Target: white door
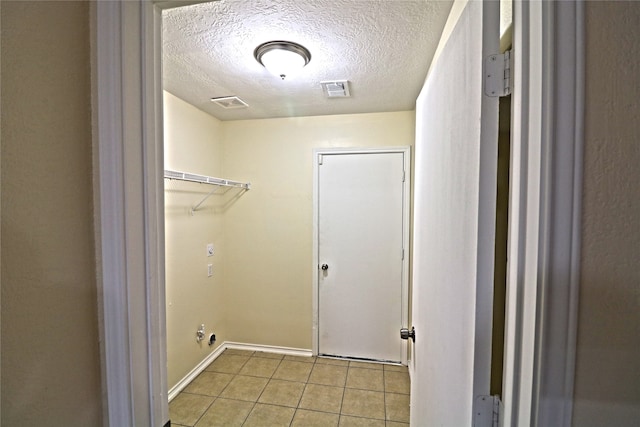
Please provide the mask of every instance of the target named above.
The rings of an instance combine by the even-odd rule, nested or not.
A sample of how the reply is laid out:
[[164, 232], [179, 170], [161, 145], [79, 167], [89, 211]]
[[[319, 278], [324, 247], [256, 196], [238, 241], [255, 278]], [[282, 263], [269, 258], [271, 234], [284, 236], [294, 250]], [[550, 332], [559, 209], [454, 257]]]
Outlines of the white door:
[[318, 268], [318, 354], [400, 362], [404, 346], [398, 332], [403, 323], [403, 261], [405, 152], [369, 152], [320, 154], [317, 167]]
[[411, 426], [470, 426], [477, 419], [472, 410], [476, 396], [489, 394], [492, 307], [498, 111], [498, 99], [483, 95], [483, 58], [498, 51], [498, 2], [469, 2], [466, 6], [442, 53], [432, 69], [417, 102], [416, 119], [417, 126], [416, 139], [412, 322], [416, 330], [416, 339], [412, 357], [414, 365], [411, 388]]

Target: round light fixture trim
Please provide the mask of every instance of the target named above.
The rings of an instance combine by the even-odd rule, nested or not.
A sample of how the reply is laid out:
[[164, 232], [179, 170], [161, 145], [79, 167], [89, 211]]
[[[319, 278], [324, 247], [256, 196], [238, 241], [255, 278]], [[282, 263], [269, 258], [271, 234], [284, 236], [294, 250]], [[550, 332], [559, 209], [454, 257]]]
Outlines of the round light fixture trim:
[[303, 46], [297, 43], [286, 41], [269, 41], [258, 46], [254, 51], [254, 56], [257, 61], [265, 67], [268, 71], [284, 80], [285, 78], [293, 75], [307, 65], [311, 59], [311, 53]]

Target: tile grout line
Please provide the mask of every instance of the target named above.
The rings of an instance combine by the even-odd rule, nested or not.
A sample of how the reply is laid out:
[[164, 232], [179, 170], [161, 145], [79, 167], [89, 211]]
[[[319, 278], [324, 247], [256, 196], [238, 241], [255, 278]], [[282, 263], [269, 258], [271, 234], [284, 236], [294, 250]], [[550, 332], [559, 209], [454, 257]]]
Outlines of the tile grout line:
[[[227, 386], [221, 391], [221, 395], [224, 391], [239, 374], [240, 376], [240, 372], [248, 362], [251, 358], [255, 352], [253, 352], [238, 370]], [[243, 426], [251, 412], [255, 406], [255, 402], [254, 404], [248, 412], [243, 421], [242, 420], [242, 424]]]
[[344, 414], [342, 414], [344, 402], [344, 400], [346, 392], [346, 385], [350, 367], [350, 362], [348, 362], [346, 366], [347, 366], [347, 373], [346, 373], [344, 386], [342, 390], [342, 400], [341, 398], [339, 413], [338, 423], [339, 425], [343, 415]]
[[[271, 405], [294, 410], [289, 426], [291, 427], [299, 410], [338, 415], [338, 422], [347, 414], [343, 414], [345, 398], [349, 376], [353, 368], [379, 370], [382, 374], [383, 402], [383, 423], [391, 422], [387, 408], [387, 394], [391, 393], [388, 389], [386, 380], [388, 372], [401, 372], [391, 369], [387, 369], [384, 364], [381, 369], [371, 368], [365, 365], [351, 366], [351, 360], [345, 365], [337, 364], [336, 367], [343, 366], [347, 368], [342, 386], [337, 387], [342, 391], [338, 412], [300, 408], [301, 403], [309, 384], [316, 384], [310, 382], [311, 376], [316, 366], [321, 365], [334, 365], [330, 364], [317, 363], [322, 358], [314, 357], [309, 361], [304, 361], [297, 359], [286, 359], [286, 355], [280, 358], [270, 357], [264, 357], [253, 351], [238, 368], [234, 374], [229, 373], [231, 377], [228, 383], [214, 397], [206, 394], [183, 392], [188, 394], [212, 397], [213, 399], [196, 421], [194, 425], [201, 421], [204, 416], [211, 408], [214, 403], [220, 399], [227, 399], [221, 396], [233, 381], [241, 376], [264, 378], [267, 382], [254, 401], [244, 401], [252, 404], [241, 425], [245, 425], [270, 383], [274, 380], [304, 384], [302, 391], [295, 406], [271, 403]], [[282, 368], [285, 361], [304, 363], [311, 366], [305, 380], [274, 378], [278, 369]], [[277, 360], [275, 367], [268, 377], [241, 374], [242, 369], [252, 360], [267, 359]], [[376, 392], [375, 388], [368, 388], [364, 385], [361, 387], [351, 387], [356, 390]], [[375, 420], [364, 416], [357, 416], [357, 418]], [[397, 392], [398, 395], [410, 395], [410, 393]], [[218, 374], [223, 374], [225, 372], [209, 371]], [[240, 354], [230, 354], [229, 356], [242, 355]]]
[[312, 367], [308, 374], [301, 394], [298, 400], [297, 404], [295, 408], [294, 415], [291, 420], [289, 424], [289, 427], [293, 426], [293, 422], [298, 411], [299, 410], [304, 408], [300, 408], [300, 405], [308, 384], [308, 381], [317, 361], [317, 358], [314, 358], [314, 360], [312, 364]]
[[[227, 385], [222, 389], [205, 410], [196, 421], [193, 425], [193, 426], [197, 425], [199, 421], [200, 421], [215, 402], [220, 398], [220, 393], [221, 395], [224, 391], [238, 374], [236, 372]], [[238, 372], [241, 370], [248, 361], [250, 358], [242, 364], [243, 365], [239, 368]], [[206, 367], [205, 370], [206, 372]]]
[[384, 419], [385, 425], [386, 427], [387, 419], [387, 407], [386, 403], [387, 395], [386, 378], [384, 368], [383, 366], [383, 405]]
[[[284, 359], [284, 357], [280, 359], [279, 359], [278, 363], [276, 367], [270, 377], [269, 376], [267, 382], [262, 390], [256, 399], [250, 411], [249, 411], [242, 424], [243, 427], [245, 423], [246, 423], [250, 416], [253, 411], [257, 405], [260, 398], [269, 384], [273, 376], [273, 375]], [[245, 363], [245, 364], [249, 362], [250, 359], [254, 357], [258, 358], [262, 358], [260, 356], [256, 356], [254, 352], [250, 358]], [[268, 359], [270, 358], [266, 358], [264, 359]], [[277, 359], [273, 359], [271, 360], [275, 360]]]

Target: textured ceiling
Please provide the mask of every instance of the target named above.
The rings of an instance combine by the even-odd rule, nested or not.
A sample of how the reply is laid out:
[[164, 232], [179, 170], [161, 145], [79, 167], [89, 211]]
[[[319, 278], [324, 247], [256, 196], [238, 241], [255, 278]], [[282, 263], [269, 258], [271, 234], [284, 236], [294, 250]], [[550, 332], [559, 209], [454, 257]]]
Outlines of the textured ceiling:
[[[163, 11], [163, 85], [166, 90], [221, 120], [229, 120], [412, 110], [424, 80], [451, 6], [452, 1], [366, 0], [222, 0]], [[253, 57], [255, 47], [269, 40], [288, 40], [303, 44], [312, 54], [311, 62], [297, 75], [284, 81], [268, 73]], [[319, 83], [328, 80], [349, 80], [351, 98], [326, 98]], [[225, 109], [211, 102], [211, 97], [238, 96], [250, 106], [244, 109]]]

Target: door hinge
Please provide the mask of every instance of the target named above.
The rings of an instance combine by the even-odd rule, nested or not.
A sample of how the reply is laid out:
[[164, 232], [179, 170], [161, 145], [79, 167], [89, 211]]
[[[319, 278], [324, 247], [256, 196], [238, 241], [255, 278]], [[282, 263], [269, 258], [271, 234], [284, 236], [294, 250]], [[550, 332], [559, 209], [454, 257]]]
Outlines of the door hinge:
[[406, 177], [406, 173], [403, 169], [402, 181], [404, 184]]
[[509, 95], [511, 92], [511, 51], [510, 50], [502, 54], [489, 55], [484, 61], [484, 78], [485, 95], [492, 97], [500, 97]]
[[406, 259], [405, 258], [405, 250], [403, 247], [402, 252], [402, 260]]
[[318, 165], [323, 165], [323, 154], [319, 154], [318, 157]]
[[491, 396], [488, 395], [484, 396], [477, 396], [474, 403], [473, 427], [503, 427], [503, 422], [502, 415], [503, 409], [503, 405], [498, 395]]

